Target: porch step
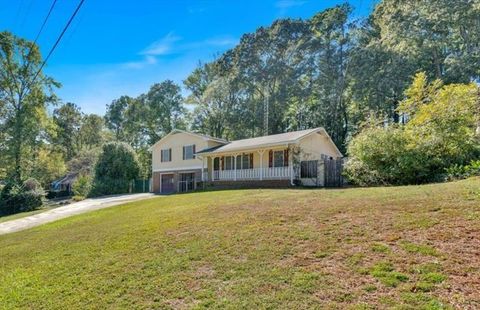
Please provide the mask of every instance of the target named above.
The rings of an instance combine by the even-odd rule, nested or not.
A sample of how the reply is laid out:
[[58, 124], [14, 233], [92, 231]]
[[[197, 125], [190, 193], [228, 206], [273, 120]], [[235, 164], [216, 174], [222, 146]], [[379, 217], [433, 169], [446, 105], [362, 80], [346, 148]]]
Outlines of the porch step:
[[251, 181], [224, 181], [204, 182], [205, 189], [236, 189], [257, 188], [284, 188], [291, 187], [290, 180], [253, 180]]

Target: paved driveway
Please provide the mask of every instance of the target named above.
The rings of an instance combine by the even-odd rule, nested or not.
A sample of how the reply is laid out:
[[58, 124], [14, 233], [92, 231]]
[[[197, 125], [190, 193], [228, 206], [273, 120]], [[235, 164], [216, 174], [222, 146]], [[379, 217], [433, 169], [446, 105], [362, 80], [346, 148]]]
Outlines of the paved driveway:
[[23, 230], [75, 215], [95, 210], [123, 204], [127, 202], [141, 200], [155, 197], [155, 194], [145, 193], [143, 194], [138, 194], [120, 195], [97, 198], [87, 199], [80, 202], [74, 203], [64, 206], [26, 217], [0, 223], [0, 235]]

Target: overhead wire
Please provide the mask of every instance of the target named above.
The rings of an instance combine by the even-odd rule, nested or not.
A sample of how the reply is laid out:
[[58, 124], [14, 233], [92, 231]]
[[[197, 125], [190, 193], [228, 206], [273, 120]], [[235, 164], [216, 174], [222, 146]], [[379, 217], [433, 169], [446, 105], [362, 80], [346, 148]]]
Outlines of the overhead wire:
[[51, 56], [60, 42], [65, 33], [71, 24], [73, 20], [82, 6], [85, 0], [80, 0], [80, 1], [75, 10], [69, 19], [67, 23], [60, 34], [44, 60], [39, 68], [36, 72], [33, 78], [27, 86], [26, 88], [28, 88], [32, 85]]

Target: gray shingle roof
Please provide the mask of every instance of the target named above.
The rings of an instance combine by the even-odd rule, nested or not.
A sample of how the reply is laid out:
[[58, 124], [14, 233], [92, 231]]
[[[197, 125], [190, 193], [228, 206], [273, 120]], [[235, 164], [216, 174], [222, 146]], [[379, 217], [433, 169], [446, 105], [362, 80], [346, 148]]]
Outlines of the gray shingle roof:
[[320, 131], [324, 131], [324, 129], [320, 127], [316, 128], [298, 131], [289, 132], [278, 134], [259, 137], [239, 140], [236, 140], [224, 145], [218, 147], [202, 150], [196, 154], [207, 153], [220, 153], [252, 149], [257, 148], [264, 146], [272, 146], [291, 143], [295, 142], [299, 139], [311, 133]]

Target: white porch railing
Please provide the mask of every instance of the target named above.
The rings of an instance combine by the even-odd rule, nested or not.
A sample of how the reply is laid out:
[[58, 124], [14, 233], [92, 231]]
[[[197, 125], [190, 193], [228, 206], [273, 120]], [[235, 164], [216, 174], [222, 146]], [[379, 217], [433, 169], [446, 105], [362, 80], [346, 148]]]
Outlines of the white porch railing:
[[[257, 180], [264, 179], [262, 180], [281, 179], [289, 179], [290, 177], [291, 171], [290, 167], [276, 167], [272, 168], [256, 168], [250, 169], [228, 170], [217, 170], [213, 171], [213, 181], [224, 180], [232, 181], [235, 180]], [[205, 172], [204, 175], [204, 180], [212, 180], [212, 174]]]

